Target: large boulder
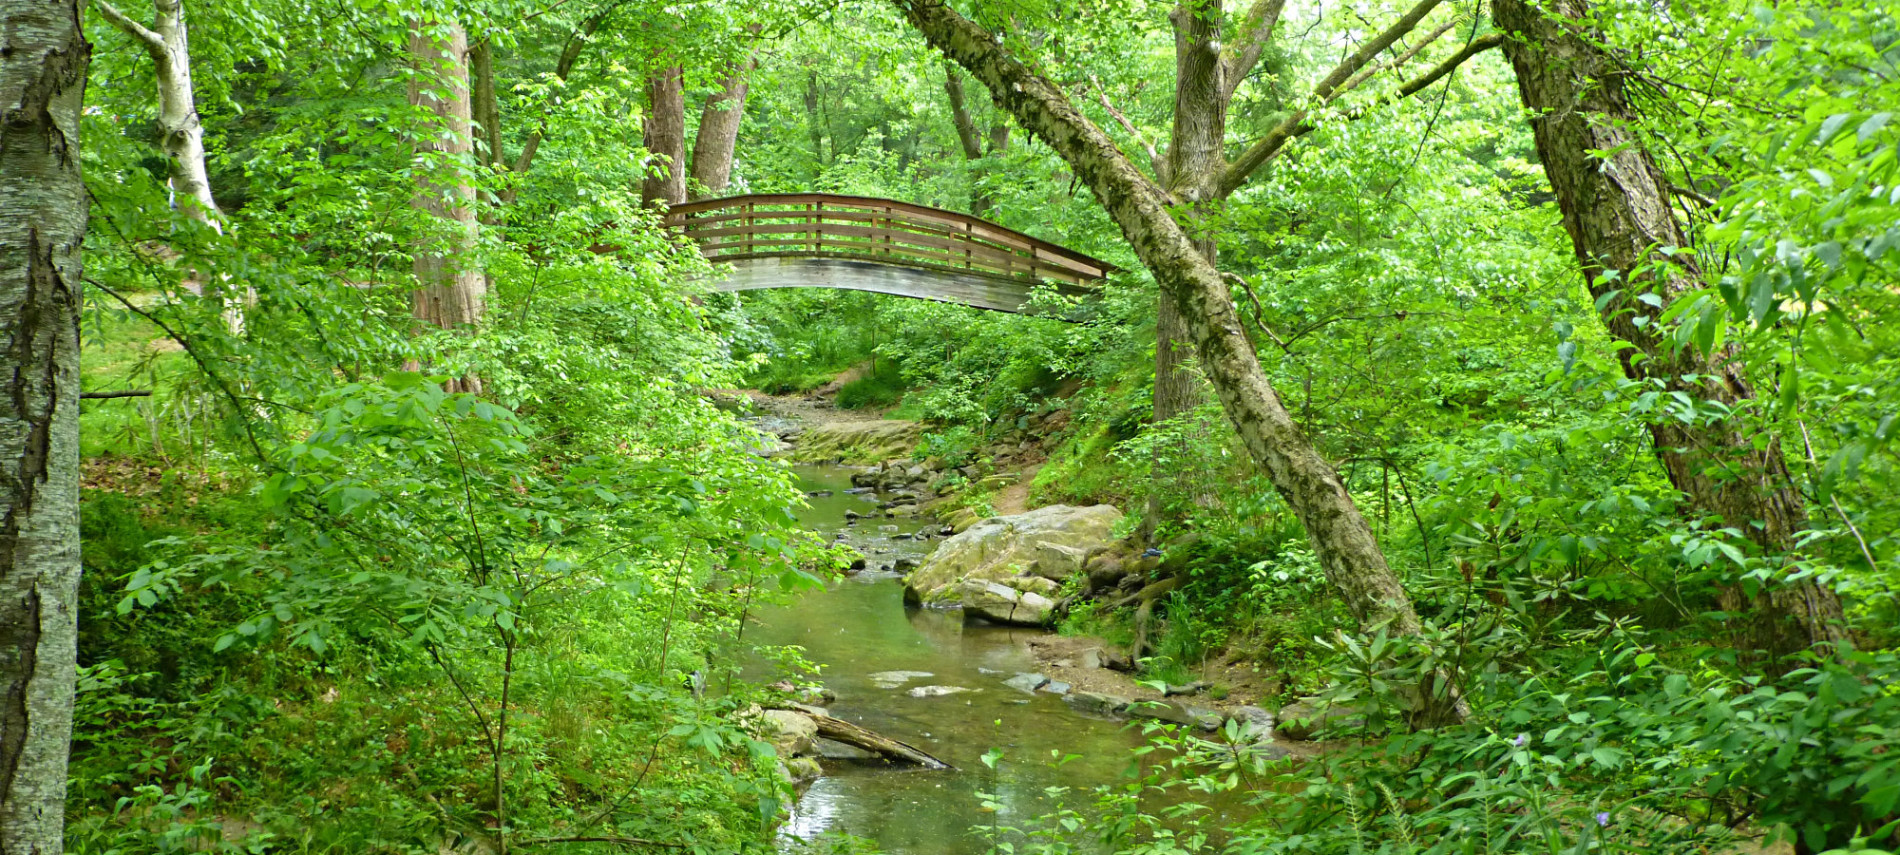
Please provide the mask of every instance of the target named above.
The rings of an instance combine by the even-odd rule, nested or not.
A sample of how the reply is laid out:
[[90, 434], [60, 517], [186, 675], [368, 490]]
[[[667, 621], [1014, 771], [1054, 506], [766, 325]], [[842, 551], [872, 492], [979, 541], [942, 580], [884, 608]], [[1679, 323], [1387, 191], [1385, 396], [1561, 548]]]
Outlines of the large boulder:
[[761, 713], [762, 725], [759, 730], [774, 746], [780, 758], [790, 758], [811, 753], [817, 736], [817, 725], [811, 718], [801, 713], [789, 710], [767, 709]]
[[[1024, 513], [980, 520], [945, 541], [905, 581], [915, 600], [928, 605], [969, 605], [961, 597], [965, 592], [989, 590], [962, 586], [967, 581], [994, 582], [1017, 588], [1010, 580], [1035, 576], [1057, 582], [1082, 567], [1088, 554], [1108, 548], [1114, 541], [1113, 529], [1124, 516], [1116, 507], [1105, 505], [1082, 507], [1052, 505]], [[1052, 565], [1046, 572], [1038, 570], [1045, 559]]]
[[871, 463], [909, 456], [922, 436], [922, 426], [918, 422], [897, 420], [833, 422], [811, 427], [804, 432], [790, 454], [793, 459], [811, 461], [833, 461], [849, 463]]

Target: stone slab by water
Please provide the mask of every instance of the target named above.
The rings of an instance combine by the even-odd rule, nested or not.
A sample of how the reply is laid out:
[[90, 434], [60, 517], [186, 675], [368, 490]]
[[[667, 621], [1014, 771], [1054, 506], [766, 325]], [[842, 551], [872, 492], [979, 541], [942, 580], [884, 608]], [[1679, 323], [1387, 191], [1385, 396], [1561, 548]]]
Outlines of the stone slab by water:
[[[965, 625], [957, 613], [904, 608], [901, 582], [895, 574], [872, 572], [805, 595], [791, 605], [764, 611], [746, 637], [766, 644], [803, 646], [807, 660], [824, 665], [820, 679], [838, 695], [830, 714], [916, 746], [956, 766], [952, 771], [903, 770], [856, 762], [831, 762], [799, 801], [781, 833], [789, 837], [809, 837], [833, 830], [867, 838], [887, 852], [917, 855], [973, 855], [989, 848], [973, 830], [992, 824], [1020, 823], [1055, 806], [1043, 792], [1050, 786], [1086, 787], [1118, 780], [1132, 761], [1129, 751], [1142, 737], [1118, 722], [1095, 719], [1072, 710], [1055, 694], [1011, 690], [1004, 681], [1034, 668], [1024, 642], [1038, 631]], [[817, 531], [843, 531], [854, 547], [902, 550], [885, 555], [922, 555], [935, 541], [893, 540], [890, 535], [920, 531], [923, 524], [909, 520], [868, 520], [846, 527], [845, 510], [873, 514], [875, 497], [845, 494], [850, 470], [836, 467], [798, 467], [806, 490], [833, 490], [832, 496], [813, 497], [806, 523]], [[910, 688], [950, 686], [979, 690], [912, 698]], [[995, 814], [984, 812], [978, 792], [995, 793], [1001, 808]], [[992, 770], [981, 759], [992, 748], [1002, 749], [1004, 759]], [[1052, 752], [1077, 757], [1057, 769], [1050, 766]], [[898, 525], [896, 533], [876, 530], [886, 523]], [[1074, 803], [1088, 803], [1086, 794], [1076, 793]]]

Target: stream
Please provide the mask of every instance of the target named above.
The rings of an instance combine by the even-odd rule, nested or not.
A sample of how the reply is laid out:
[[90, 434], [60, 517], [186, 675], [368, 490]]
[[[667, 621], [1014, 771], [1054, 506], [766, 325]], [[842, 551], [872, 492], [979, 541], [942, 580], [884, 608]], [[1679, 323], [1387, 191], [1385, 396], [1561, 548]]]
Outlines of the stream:
[[[905, 608], [899, 574], [882, 568], [903, 557], [922, 559], [941, 539], [910, 540], [917, 532], [937, 529], [935, 521], [883, 518], [873, 494], [849, 494], [851, 469], [833, 466], [794, 466], [811, 498], [802, 522], [813, 531], [839, 533], [869, 558], [868, 570], [758, 615], [747, 636], [764, 644], [801, 646], [808, 660], [821, 666], [820, 680], [838, 696], [828, 707], [832, 715], [917, 746], [956, 767], [948, 771], [921, 771], [826, 757], [824, 774], [805, 791], [781, 831], [787, 852], [801, 839], [836, 831], [872, 840], [884, 851], [909, 855], [964, 855], [989, 849], [979, 830], [993, 823], [1019, 824], [1054, 807], [1044, 790], [1055, 785], [1085, 789], [1120, 778], [1141, 735], [1121, 723], [1079, 715], [1054, 694], [1028, 695], [1002, 682], [1035, 666], [1024, 643], [1036, 630], [964, 625], [959, 612]], [[975, 691], [932, 697], [912, 697], [907, 690], [922, 686], [957, 686]], [[1004, 755], [993, 770], [981, 758], [994, 747]], [[1057, 769], [1050, 765], [1051, 753], [1076, 756]], [[999, 809], [987, 813], [980, 793], [992, 793]], [[899, 681], [886, 674], [895, 670], [927, 673]], [[1070, 796], [1071, 805], [1090, 801], [1085, 791]], [[846, 511], [856, 511], [866, 518], [847, 525]]]

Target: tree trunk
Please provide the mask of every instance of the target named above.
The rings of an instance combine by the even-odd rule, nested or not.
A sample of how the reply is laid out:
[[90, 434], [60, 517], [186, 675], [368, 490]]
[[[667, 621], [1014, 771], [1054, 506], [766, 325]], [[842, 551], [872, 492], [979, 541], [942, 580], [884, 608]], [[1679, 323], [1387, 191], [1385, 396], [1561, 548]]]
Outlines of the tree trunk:
[[492, 168], [499, 168], [505, 163], [496, 79], [493, 64], [492, 40], [485, 38], [470, 46], [469, 57], [472, 91], [471, 97], [472, 119], [483, 146], [478, 152], [479, 162]]
[[1285, 411], [1259, 363], [1222, 278], [1167, 210], [1165, 194], [1134, 167], [1103, 132], [1081, 114], [1055, 85], [1007, 55], [991, 35], [944, 4], [930, 0], [892, 0], [935, 48], [980, 79], [1020, 126], [1049, 145], [1093, 191], [1184, 320], [1203, 367], [1244, 444], [1305, 527], [1328, 578], [1357, 618], [1366, 626], [1383, 625], [1397, 635], [1415, 634], [1420, 626], [1410, 602], [1384, 558], [1369, 527], [1329, 463], [1314, 448]]
[[[1183, 217], [1195, 228], [1194, 245], [1211, 268], [1218, 264], [1218, 240], [1204, 226], [1210, 207], [1219, 204], [1218, 183], [1226, 165], [1223, 150], [1227, 111], [1226, 67], [1220, 54], [1222, 9], [1219, 0], [1178, 6], [1169, 14], [1175, 31], [1177, 66], [1174, 112], [1166, 171], [1171, 184], [1169, 191], [1180, 204]], [[1164, 296], [1157, 308], [1153, 421], [1158, 424], [1178, 417], [1198, 407], [1201, 393], [1193, 376], [1180, 367], [1193, 358], [1188, 329], [1176, 306]], [[1188, 483], [1180, 467], [1157, 467], [1153, 474], [1154, 484], [1171, 483], [1175, 492], [1206, 492], [1198, 485]], [[1151, 538], [1163, 512], [1161, 491], [1152, 492], [1142, 530], [1143, 538]], [[1176, 459], [1184, 459], [1191, 438], [1184, 435], [1173, 450]]]
[[75, 1], [0, 3], [0, 326], [8, 357], [0, 403], [0, 853], [54, 855], [63, 851], [63, 819], [75, 679], [79, 562], [79, 311], [82, 297], [81, 250], [89, 207], [79, 165], [80, 115], [89, 56]]
[[[419, 240], [414, 252], [414, 270], [419, 286], [412, 294], [412, 314], [421, 324], [442, 329], [464, 329], [478, 325], [484, 313], [485, 279], [475, 257], [479, 236], [474, 188], [467, 177], [472, 166], [471, 104], [468, 75], [466, 33], [458, 22], [444, 22], [413, 27], [410, 48], [419, 72], [409, 86], [410, 103], [431, 110], [437, 122], [418, 138], [415, 151], [422, 164], [411, 206], [435, 218], [433, 230]], [[479, 392], [480, 382], [473, 377], [450, 383], [456, 390]]]
[[[960, 71], [954, 64], [946, 63], [945, 89], [951, 109], [951, 116], [961, 149], [967, 162], [975, 163], [987, 157], [983, 137], [969, 109]], [[970, 213], [979, 217], [987, 217], [994, 205], [992, 195], [982, 187], [984, 173], [974, 173], [973, 177], [977, 185], [970, 194]], [[1000, 122], [990, 127], [988, 155], [998, 154], [1007, 146], [1009, 125]]]
[[756, 60], [750, 56], [722, 81], [721, 90], [709, 98], [703, 107], [691, 157], [691, 173], [694, 184], [694, 198], [724, 195], [728, 189], [749, 86], [748, 75], [756, 65]]
[[110, 22], [137, 40], [154, 60], [158, 93], [158, 122], [162, 149], [166, 156], [172, 189], [186, 201], [178, 207], [199, 222], [213, 222], [220, 214], [211, 191], [205, 161], [202, 126], [195, 107], [187, 29], [180, 0], [156, 0], [156, 21], [149, 29], [137, 23], [109, 3], [99, 0], [100, 11]]
[[[1669, 206], [1667, 179], [1633, 129], [1643, 121], [1624, 91], [1625, 67], [1592, 41], [1579, 22], [1588, 10], [1586, 0], [1551, 0], [1547, 12], [1522, 0], [1493, 0], [1494, 19], [1508, 35], [1503, 47], [1515, 71], [1523, 103], [1536, 114], [1531, 123], [1536, 144], [1591, 293], [1598, 298], [1610, 333], [1635, 347], [1621, 351], [1624, 373], [1632, 379], [1657, 384], [1663, 390], [1736, 407], [1755, 395], [1732, 349], [1705, 356], [1691, 347], [1673, 351], [1653, 320], [1663, 309], [1638, 302], [1639, 293], [1655, 294], [1664, 308], [1681, 294], [1703, 287], [1704, 275], [1693, 256], [1664, 257], [1658, 246], [1685, 247], [1691, 242]], [[1656, 454], [1670, 480], [1696, 511], [1720, 517], [1770, 553], [1788, 550], [1806, 523], [1804, 504], [1791, 481], [1780, 446], [1772, 437], [1744, 434], [1736, 424], [1688, 425], [1665, 419], [1649, 425]], [[1821, 643], [1845, 640], [1842, 606], [1834, 592], [1808, 583], [1770, 586], [1751, 599], [1736, 589], [1724, 596], [1724, 609], [1755, 612], [1745, 631], [1747, 644], [1778, 656]]]
[[[106, 0], [95, 0], [106, 19], [140, 44], [154, 61], [157, 90], [159, 142], [167, 160], [169, 183], [178, 200], [175, 206], [188, 217], [222, 232], [222, 216], [209, 184], [202, 125], [195, 104], [195, 89], [192, 81], [188, 29], [181, 0], [155, 0], [155, 20], [151, 29], [139, 24]], [[247, 289], [241, 294], [222, 277], [214, 276], [200, 283], [205, 295], [219, 304], [228, 330], [235, 335], [243, 332], [245, 304], [252, 296]], [[191, 279], [202, 278], [193, 270]]]
[[821, 116], [819, 82], [818, 73], [814, 70], [808, 73], [803, 98], [807, 116], [808, 133], [814, 159], [818, 173], [822, 174], [826, 164], [824, 140], [826, 135]]
[[669, 205], [685, 201], [685, 109], [681, 67], [673, 66], [658, 70], [647, 82], [648, 111], [643, 128], [643, 145], [656, 160], [650, 164], [642, 185], [642, 203], [649, 206], [654, 204]]
[[806, 716], [816, 725], [818, 736], [874, 754], [887, 761], [913, 764], [929, 769], [952, 769], [951, 765], [911, 745], [882, 735], [863, 727], [819, 712], [814, 708], [802, 705], [775, 708], [792, 710]]

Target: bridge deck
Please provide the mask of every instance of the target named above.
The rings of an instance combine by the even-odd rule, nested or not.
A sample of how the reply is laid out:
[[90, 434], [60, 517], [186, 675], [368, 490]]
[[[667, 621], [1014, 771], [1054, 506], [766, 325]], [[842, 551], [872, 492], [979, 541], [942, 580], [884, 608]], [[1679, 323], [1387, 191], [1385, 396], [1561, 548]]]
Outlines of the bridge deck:
[[1019, 311], [1035, 285], [1047, 282], [1066, 295], [1084, 296], [1115, 267], [1105, 262], [969, 215], [884, 199], [812, 193], [808, 194], [756, 194], [681, 204], [671, 207], [666, 222], [695, 240], [709, 260], [732, 266], [714, 290], [730, 291], [794, 287], [816, 287], [871, 291], [951, 302], [1002, 311]]

